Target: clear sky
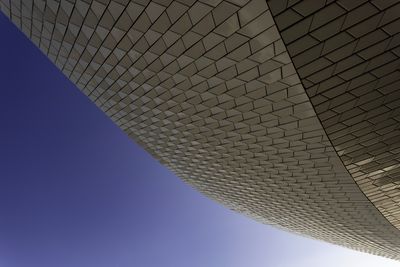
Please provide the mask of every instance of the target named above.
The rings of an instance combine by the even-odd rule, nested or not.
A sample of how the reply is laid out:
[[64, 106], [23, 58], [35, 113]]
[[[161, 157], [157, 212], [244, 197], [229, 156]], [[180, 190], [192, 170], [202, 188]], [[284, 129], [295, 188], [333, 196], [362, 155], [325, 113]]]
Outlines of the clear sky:
[[347, 249], [287, 233], [259, 223], [225, 208], [201, 195], [162, 166], [146, 152], [133, 142], [120, 130], [53, 66], [51, 62], [0, 13], [0, 226], [0, 267], [293, 267], [400, 266], [397, 262]]

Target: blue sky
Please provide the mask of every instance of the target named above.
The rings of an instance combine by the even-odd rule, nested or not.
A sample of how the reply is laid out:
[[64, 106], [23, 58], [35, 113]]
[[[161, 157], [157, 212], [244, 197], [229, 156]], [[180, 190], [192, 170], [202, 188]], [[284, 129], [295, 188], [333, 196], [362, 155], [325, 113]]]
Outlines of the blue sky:
[[0, 81], [0, 267], [189, 267], [245, 267], [382, 266], [400, 266], [397, 262], [353, 251], [285, 232], [256, 222], [232, 211], [208, 199], [177, 178], [125, 135], [70, 82], [52, 64], [49, 60], [2, 15], [0, 15]]

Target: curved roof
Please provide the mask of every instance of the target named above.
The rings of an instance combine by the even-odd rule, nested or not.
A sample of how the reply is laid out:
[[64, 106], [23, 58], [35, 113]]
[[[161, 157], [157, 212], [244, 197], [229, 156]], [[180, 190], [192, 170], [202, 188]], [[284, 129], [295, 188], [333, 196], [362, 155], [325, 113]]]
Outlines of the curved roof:
[[[351, 101], [336, 81], [350, 82], [347, 91], [362, 85], [357, 78], [365, 74], [386, 76], [397, 70], [397, 65], [393, 63], [374, 73], [378, 67], [376, 62], [388, 62], [385, 58], [376, 60], [358, 55], [367, 63], [365, 68], [357, 68], [342, 56], [339, 43], [346, 39], [359, 45], [373, 48], [375, 35], [363, 39], [361, 23], [373, 15], [364, 10], [376, 9], [373, 14], [381, 14], [378, 20], [388, 38], [400, 39], [386, 28], [396, 18], [398, 5], [389, 6], [384, 0], [347, 7], [347, 3], [318, 1], [272, 1], [267, 3], [263, 0], [208, 0], [66, 1], [14, 1], [2, 0], [1, 9], [48, 57], [126, 133], [180, 177], [210, 197], [236, 210], [263, 222], [305, 235], [358, 250], [396, 259], [400, 256], [400, 232], [391, 216], [399, 213], [397, 208], [388, 213], [370, 186], [377, 181], [363, 183], [365, 175], [370, 169], [359, 163], [370, 159], [350, 152], [359, 151], [357, 143], [343, 146], [355, 133], [356, 123], [348, 125], [342, 105]], [[383, 149], [395, 154], [397, 150], [390, 142]], [[385, 45], [393, 57], [397, 52], [388, 41]], [[338, 119], [330, 120], [332, 112], [336, 112]], [[336, 55], [338, 62], [323, 54]], [[385, 93], [389, 98], [393, 89], [387, 88]], [[367, 105], [372, 113], [379, 107]], [[377, 133], [387, 126], [372, 128]], [[357, 100], [357, 107], [362, 108], [363, 100]], [[388, 172], [395, 168], [383, 163]], [[353, 58], [354, 48], [345, 58]], [[377, 84], [387, 84], [378, 77]], [[362, 154], [373, 153], [367, 148]], [[351, 96], [362, 98], [352, 91]], [[365, 139], [357, 139], [362, 146]], [[391, 26], [392, 32], [400, 28]], [[395, 113], [389, 113], [396, 120]], [[377, 165], [382, 163], [374, 158]]]
[[319, 1], [303, 1], [291, 4], [283, 8], [280, 1], [273, 1], [269, 3], [281, 34], [308, 95], [327, 134], [344, 164], [362, 190], [385, 217], [400, 230], [400, 153], [400, 25], [400, 1], [374, 1], [341, 1], [326, 3]]

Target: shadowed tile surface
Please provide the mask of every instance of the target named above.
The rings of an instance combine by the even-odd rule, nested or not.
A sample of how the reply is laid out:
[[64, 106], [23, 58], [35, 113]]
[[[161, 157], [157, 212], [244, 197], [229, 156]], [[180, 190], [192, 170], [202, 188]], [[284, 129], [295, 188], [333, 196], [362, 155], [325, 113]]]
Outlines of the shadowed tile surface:
[[386, 218], [400, 230], [400, 74], [400, 1], [390, 1], [375, 0], [365, 1], [293, 1], [289, 4], [284, 1], [269, 1], [275, 20], [294, 63], [319, 118], [334, 147], [343, 162], [361, 189]]

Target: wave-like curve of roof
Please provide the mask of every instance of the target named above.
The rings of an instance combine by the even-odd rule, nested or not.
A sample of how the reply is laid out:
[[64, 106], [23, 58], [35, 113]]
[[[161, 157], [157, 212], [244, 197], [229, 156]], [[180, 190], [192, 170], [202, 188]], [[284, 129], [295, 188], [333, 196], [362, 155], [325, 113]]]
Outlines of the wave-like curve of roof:
[[112, 0], [61, 0], [1, 0], [1, 9], [58, 67], [73, 82], [125, 132], [177, 175], [211, 198], [267, 224], [350, 248], [396, 259], [400, 259], [400, 217], [398, 175], [400, 142], [399, 125], [399, 55], [400, 1], [369, 1], [199, 0]]

